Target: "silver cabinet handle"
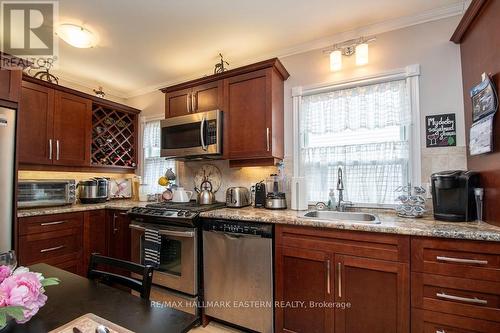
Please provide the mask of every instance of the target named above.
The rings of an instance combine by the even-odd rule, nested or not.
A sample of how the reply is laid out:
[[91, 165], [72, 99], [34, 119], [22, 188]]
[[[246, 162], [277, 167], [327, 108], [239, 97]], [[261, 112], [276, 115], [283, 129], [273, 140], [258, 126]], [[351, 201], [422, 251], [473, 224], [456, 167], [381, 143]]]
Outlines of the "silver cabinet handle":
[[[160, 229], [159, 232], [160, 235], [170, 236], [179, 237], [191, 238], [195, 237], [195, 232], [193, 231], [181, 231], [165, 229]], [[142, 226], [134, 224], [130, 224], [128, 228], [134, 229], [140, 231], [145, 231], [146, 228]]]
[[60, 156], [60, 144], [59, 140], [56, 140], [56, 160], [59, 160]]
[[342, 298], [342, 265], [340, 262], [337, 264], [338, 270], [338, 297], [341, 298]]
[[446, 331], [444, 330], [436, 330], [436, 333], [446, 333]]
[[204, 134], [204, 128], [206, 120], [206, 119], [204, 116], [202, 120], [201, 119], [200, 130], [200, 135], [202, 148], [205, 152], [207, 150], [207, 146], [205, 145]]
[[270, 151], [270, 132], [269, 128], [266, 128], [266, 139], [267, 147], [267, 151]]
[[331, 269], [330, 266], [330, 260], [327, 260], [326, 264], [327, 268], [327, 294], [329, 294], [330, 296], [331, 291], [330, 274]]
[[55, 222], [51, 222], [41, 223], [40, 226], [46, 226], [57, 225], [62, 224], [68, 222], [66, 221], [53, 221]]
[[40, 253], [44, 253], [54, 251], [61, 249], [65, 247], [64, 245], [60, 245], [62, 246], [51, 247], [53, 248], [48, 248], [40, 250]]
[[198, 107], [197, 102], [197, 92], [191, 94], [191, 103], [192, 107], [191, 107], [193, 112], [197, 112], [196, 111]]
[[190, 113], [191, 113], [191, 107], [190, 105], [191, 95], [189, 92], [187, 95], [186, 102], [187, 112]]
[[49, 160], [52, 160], [53, 156], [52, 141], [52, 139], [49, 139]]
[[441, 293], [436, 293], [436, 296], [440, 298], [446, 299], [448, 300], [459, 301], [476, 304], [483, 304], [483, 305], [488, 303], [487, 300], [479, 299], [475, 297], [473, 298], [461, 297], [459, 296], [449, 295], [443, 292], [439, 292]]
[[483, 260], [469, 259], [457, 258], [442, 256], [438, 256], [437, 255], [436, 260], [441, 261], [457, 263], [475, 264], [482, 265], [487, 265], [489, 261]]
[[116, 226], [116, 220], [117, 216], [114, 212], [113, 217], [113, 221], [112, 226], [113, 230], [113, 234], [117, 234], [115, 233], [119, 230]]

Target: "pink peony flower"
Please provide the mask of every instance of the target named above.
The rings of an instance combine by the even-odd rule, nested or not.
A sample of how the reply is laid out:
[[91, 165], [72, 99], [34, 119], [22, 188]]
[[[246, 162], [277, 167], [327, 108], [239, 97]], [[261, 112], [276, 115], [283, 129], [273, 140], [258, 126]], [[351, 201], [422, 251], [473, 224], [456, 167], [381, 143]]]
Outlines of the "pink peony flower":
[[0, 283], [2, 283], [4, 279], [11, 275], [12, 272], [10, 267], [2, 265], [1, 267], [0, 265]]
[[17, 323], [24, 323], [31, 319], [38, 311], [40, 307], [44, 306], [47, 299], [47, 296], [43, 294], [44, 290], [42, 286], [41, 281], [43, 278], [41, 274], [27, 271], [27, 269], [19, 268], [18, 267], [10, 277], [5, 278], [3, 282], [0, 285], [0, 306], [20, 306], [24, 307], [24, 319]]

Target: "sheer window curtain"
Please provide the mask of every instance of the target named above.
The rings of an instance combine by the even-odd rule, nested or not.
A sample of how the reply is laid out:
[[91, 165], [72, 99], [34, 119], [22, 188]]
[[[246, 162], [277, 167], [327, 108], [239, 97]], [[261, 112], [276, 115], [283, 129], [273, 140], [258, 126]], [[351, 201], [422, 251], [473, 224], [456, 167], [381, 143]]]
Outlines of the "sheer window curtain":
[[394, 190], [398, 185], [406, 184], [409, 180], [410, 149], [407, 131], [411, 122], [411, 111], [406, 80], [393, 81], [305, 96], [301, 100], [299, 130], [302, 140], [299, 151], [301, 164], [301, 170], [308, 184], [309, 201], [327, 201], [329, 189], [336, 189], [338, 168], [342, 167], [344, 175], [345, 199], [360, 204], [394, 204]]
[[148, 184], [149, 189], [149, 193], [161, 193], [166, 189], [158, 184], [158, 178], [164, 175], [167, 169], [170, 168], [175, 172], [175, 160], [166, 160], [160, 157], [160, 140], [161, 132], [159, 119], [152, 121], [145, 121], [143, 129], [143, 183]]

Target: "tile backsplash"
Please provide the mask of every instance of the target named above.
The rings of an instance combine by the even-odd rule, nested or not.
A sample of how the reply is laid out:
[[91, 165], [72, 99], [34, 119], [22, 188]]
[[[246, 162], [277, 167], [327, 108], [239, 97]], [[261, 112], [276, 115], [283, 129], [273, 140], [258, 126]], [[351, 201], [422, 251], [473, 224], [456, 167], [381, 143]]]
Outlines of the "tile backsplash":
[[221, 188], [216, 193], [216, 197], [217, 201], [225, 201], [225, 193], [228, 187], [239, 186], [249, 187], [262, 180], [264, 180], [271, 174], [277, 172], [277, 168], [272, 166], [270, 167], [254, 167], [232, 168], [229, 167], [229, 162], [220, 160], [221, 161], [199, 161], [179, 162], [177, 172], [179, 184], [188, 190], [193, 190], [195, 185], [193, 180], [196, 173], [202, 165], [209, 164], [217, 167], [221, 171], [222, 177], [222, 181]]

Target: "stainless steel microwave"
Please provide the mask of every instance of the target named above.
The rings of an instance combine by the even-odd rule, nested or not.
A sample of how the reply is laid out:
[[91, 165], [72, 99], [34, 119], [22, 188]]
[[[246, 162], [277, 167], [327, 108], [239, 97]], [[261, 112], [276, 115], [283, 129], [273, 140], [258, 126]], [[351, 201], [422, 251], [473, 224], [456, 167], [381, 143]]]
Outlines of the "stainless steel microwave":
[[195, 113], [187, 115], [170, 118], [161, 121], [161, 156], [164, 157], [185, 159], [194, 158], [216, 158], [222, 154], [222, 129], [223, 113], [219, 110]]
[[17, 204], [18, 208], [44, 207], [70, 205], [75, 203], [75, 180], [18, 180], [18, 195]]

